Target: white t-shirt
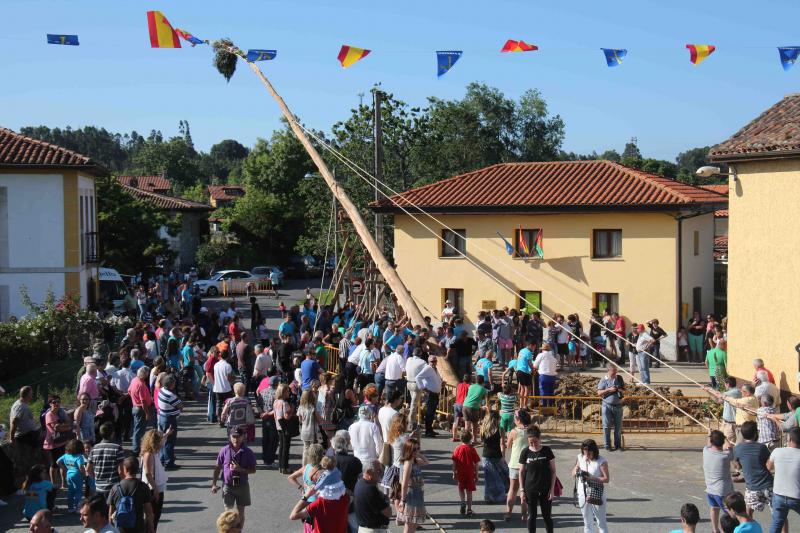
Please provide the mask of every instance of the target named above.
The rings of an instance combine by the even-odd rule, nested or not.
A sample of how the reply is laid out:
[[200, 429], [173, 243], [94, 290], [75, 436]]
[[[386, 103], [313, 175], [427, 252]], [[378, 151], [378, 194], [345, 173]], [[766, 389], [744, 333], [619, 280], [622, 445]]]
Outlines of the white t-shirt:
[[637, 352], [644, 352], [648, 346], [652, 344], [654, 341], [653, 337], [646, 332], [640, 332], [636, 345]]
[[448, 321], [454, 316], [455, 311], [454, 307], [450, 306], [448, 306], [444, 308], [442, 312], [442, 316], [443, 320]]
[[273, 363], [272, 357], [267, 353], [263, 352], [257, 356], [254, 366], [253, 376], [257, 376], [259, 375], [266, 376]]
[[390, 429], [392, 419], [399, 413], [391, 406], [385, 405], [379, 409], [378, 414], [378, 421], [381, 428], [382, 438], [385, 443], [388, 439], [388, 433]]
[[[579, 454], [577, 458], [580, 470], [587, 471], [591, 476], [598, 477], [601, 475], [600, 467], [608, 461], [601, 455], [598, 455], [597, 460], [587, 461], [583, 455], [584, 454]], [[579, 477], [577, 481], [578, 485], [577, 489], [579, 497], [579, 501], [582, 503], [585, 497], [583, 482]], [[604, 484], [603, 497], [603, 501], [605, 504], [607, 490], [605, 490], [605, 486]]]
[[402, 375], [405, 368], [405, 360], [403, 356], [397, 352], [393, 352], [387, 359], [385, 371], [385, 380], [398, 380], [402, 378]]
[[425, 364], [421, 370], [417, 373], [416, 382], [420, 389], [428, 390], [439, 395], [442, 385], [442, 378], [432, 366]]
[[361, 353], [366, 347], [363, 342], [358, 345], [348, 357], [347, 362], [358, 366], [360, 361]]
[[570, 340], [572, 338], [570, 334], [572, 332], [572, 328], [568, 324], [564, 323], [565, 324], [557, 324], [556, 327], [558, 331], [557, 340], [557, 344], [567, 344]]
[[777, 448], [772, 451], [770, 457], [775, 466], [775, 473], [773, 489], [774, 494], [788, 497], [796, 499], [800, 499], [800, 449], [796, 448], [786, 447], [784, 448]]
[[537, 355], [533, 363], [533, 367], [542, 375], [555, 376], [557, 375], [557, 360], [550, 351], [545, 351]]
[[213, 393], [226, 393], [232, 391], [232, 385], [227, 377], [233, 373], [232, 366], [227, 361], [220, 359], [214, 366], [214, 378]]

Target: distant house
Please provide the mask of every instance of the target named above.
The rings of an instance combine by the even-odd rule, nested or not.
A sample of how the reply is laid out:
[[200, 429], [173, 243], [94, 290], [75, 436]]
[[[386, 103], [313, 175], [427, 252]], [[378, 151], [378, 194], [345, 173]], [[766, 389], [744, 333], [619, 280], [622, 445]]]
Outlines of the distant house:
[[[589, 309], [618, 311], [631, 321], [644, 322], [657, 317], [669, 336], [661, 346], [666, 358], [675, 359], [674, 340], [678, 326], [685, 323], [692, 311], [710, 312], [714, 305], [713, 272], [714, 211], [726, 207], [727, 198], [717, 193], [606, 161], [502, 163], [404, 192], [390, 198], [416, 214], [421, 210], [438, 218], [440, 222], [420, 217], [437, 235], [433, 235], [388, 199], [370, 205], [375, 211], [394, 214], [394, 257], [399, 275], [427, 313], [438, 313], [449, 299], [469, 327], [473, 327], [479, 311], [504, 308], [541, 308], [546, 314], [579, 312], [586, 327]], [[440, 240], [439, 236], [487, 270], [488, 276]], [[523, 251], [532, 250], [541, 230], [544, 258]], [[512, 247], [510, 256], [501, 237]], [[500, 282], [513, 289], [511, 295]]]
[[161, 194], [170, 195], [172, 191], [172, 183], [163, 174], [160, 176], [118, 176], [117, 179], [124, 185], [147, 191]]
[[49, 290], [57, 297], [69, 295], [79, 298], [81, 306], [89, 306], [95, 302], [99, 266], [96, 209], [95, 178], [108, 175], [108, 171], [90, 158], [64, 148], [20, 135], [8, 129], [0, 128], [0, 320], [7, 320], [11, 315], [22, 316], [27, 312], [20, 299], [20, 289], [24, 286], [33, 302], [42, 302]]
[[[727, 208], [723, 209], [719, 209], [714, 212], [714, 258], [715, 262], [714, 275], [714, 314], [719, 318], [727, 315], [727, 286], [728, 264], [728, 217], [729, 211]], [[701, 185], [702, 188], [722, 194], [727, 197], [729, 192], [729, 185], [725, 184], [715, 184], [711, 185]]]
[[728, 264], [728, 373], [748, 381], [753, 378], [752, 359], [759, 356], [773, 373], [780, 388], [786, 392], [799, 392], [800, 366], [797, 348], [800, 338], [797, 325], [800, 321], [800, 286], [797, 254], [800, 249], [800, 218], [797, 214], [800, 195], [800, 94], [792, 94], [783, 98], [728, 139], [712, 148], [709, 154], [712, 161], [725, 163], [729, 166], [730, 214], [728, 249], [733, 260]]
[[[715, 223], [715, 237], [726, 236], [728, 235], [728, 216], [729, 210], [727, 208], [718, 210], [714, 212]], [[729, 186], [726, 184], [714, 184], [712, 185], [701, 185], [702, 188], [713, 191], [726, 196], [727, 197], [729, 193]]]
[[[167, 228], [161, 227], [160, 236], [168, 241], [170, 248], [178, 253], [173, 267], [182, 272], [196, 265], [195, 256], [197, 249], [205, 235], [209, 233], [208, 214], [215, 209], [209, 205], [170, 195], [153, 192], [124, 183], [122, 179], [118, 177], [122, 188], [130, 194], [153, 205], [157, 209], [166, 213], [170, 216], [180, 214], [182, 225], [179, 234], [174, 237], [167, 232]], [[130, 183], [142, 183], [138, 177], [127, 177]]]
[[209, 197], [210, 204], [216, 208], [229, 205], [245, 195], [245, 191], [244, 187], [237, 185], [208, 185], [207, 190]]

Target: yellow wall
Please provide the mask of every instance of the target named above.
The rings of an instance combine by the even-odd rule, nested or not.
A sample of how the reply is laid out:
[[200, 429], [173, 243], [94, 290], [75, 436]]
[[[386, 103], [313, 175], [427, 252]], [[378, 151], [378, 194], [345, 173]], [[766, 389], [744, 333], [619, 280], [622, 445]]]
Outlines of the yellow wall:
[[800, 341], [800, 219], [800, 159], [786, 160], [738, 163], [733, 166], [740, 180], [732, 180], [729, 198], [728, 329], [729, 343], [729, 372], [737, 377], [751, 379], [753, 374], [752, 359], [758, 357], [764, 359], [767, 367], [773, 372], [780, 388], [798, 392], [798, 355], [794, 348]]
[[[548, 315], [557, 312], [566, 315], [577, 311], [586, 323], [594, 292], [619, 293], [620, 312], [630, 321], [639, 322], [657, 318], [667, 332], [675, 332], [679, 306], [677, 300], [677, 225], [673, 216], [657, 213], [610, 213], [604, 214], [524, 215], [448, 215], [436, 216], [452, 229], [466, 229], [466, 253], [516, 291], [541, 290], [543, 309]], [[463, 258], [439, 258], [440, 241], [407, 215], [395, 215], [395, 241], [394, 256], [399, 274], [415, 298], [425, 306], [421, 311], [438, 319], [443, 305], [442, 288], [459, 288], [464, 290], [466, 322], [474, 323], [483, 300], [495, 300], [498, 307], [519, 308], [519, 300]], [[545, 259], [514, 259], [506, 253], [497, 231], [512, 243], [513, 231], [521, 225], [525, 228], [542, 228]], [[623, 229], [622, 259], [591, 259], [592, 229]], [[709, 260], [709, 285], [703, 289], [713, 296], [713, 260]], [[704, 217], [709, 226], [706, 230], [713, 236], [713, 217]], [[424, 222], [442, 232], [428, 218]]]

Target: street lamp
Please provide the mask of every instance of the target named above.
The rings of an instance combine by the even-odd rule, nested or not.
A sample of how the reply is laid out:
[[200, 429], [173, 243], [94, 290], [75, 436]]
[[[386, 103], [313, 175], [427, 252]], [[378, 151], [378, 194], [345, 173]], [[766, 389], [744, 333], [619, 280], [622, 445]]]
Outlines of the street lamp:
[[733, 176], [734, 181], [738, 181], [738, 177], [735, 171], [731, 173], [723, 173], [719, 167], [713, 166], [702, 166], [696, 170], [696, 176], [703, 178], [709, 178], [718, 175]]

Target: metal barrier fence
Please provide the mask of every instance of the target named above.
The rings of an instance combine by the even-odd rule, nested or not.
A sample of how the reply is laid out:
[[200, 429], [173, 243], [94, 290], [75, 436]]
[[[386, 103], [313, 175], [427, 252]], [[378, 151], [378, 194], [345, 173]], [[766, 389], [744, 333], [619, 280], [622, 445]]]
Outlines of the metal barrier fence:
[[326, 353], [325, 370], [330, 373], [337, 375], [340, 373], [340, 364], [339, 349], [331, 345], [325, 345]]
[[272, 282], [268, 279], [256, 281], [246, 280], [221, 280], [221, 293], [223, 296], [240, 295], [271, 294], [273, 291]]

